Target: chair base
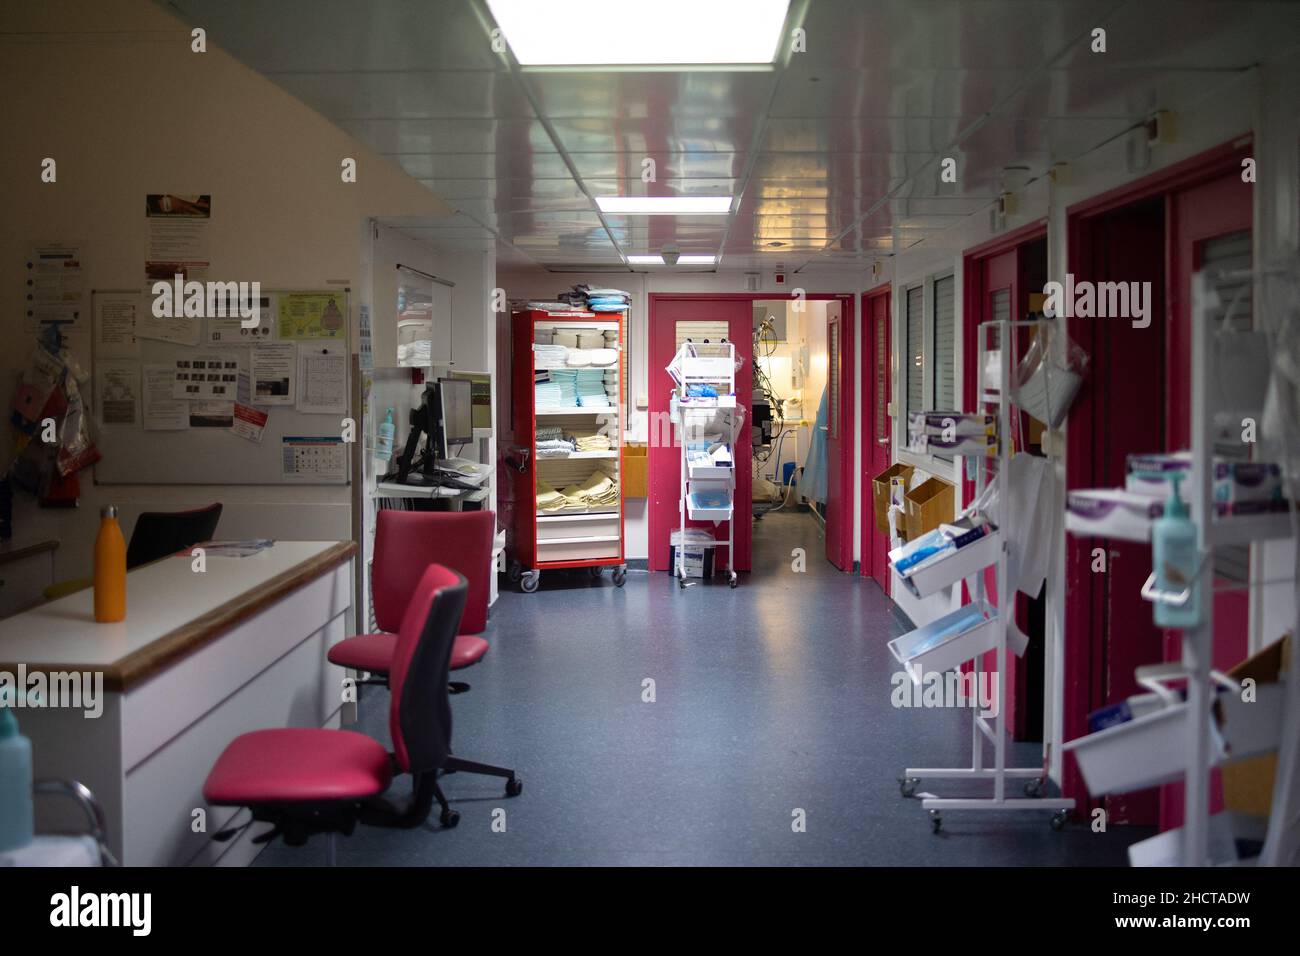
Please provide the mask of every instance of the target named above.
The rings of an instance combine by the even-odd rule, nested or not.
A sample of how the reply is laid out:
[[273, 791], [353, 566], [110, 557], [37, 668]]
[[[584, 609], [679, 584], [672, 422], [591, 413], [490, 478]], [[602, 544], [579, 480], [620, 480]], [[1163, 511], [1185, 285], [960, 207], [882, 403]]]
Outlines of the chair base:
[[450, 756], [445, 760], [442, 769], [444, 773], [463, 772], [490, 776], [506, 778], [505, 795], [512, 797], [522, 792], [522, 780], [513, 769], [466, 760], [458, 757]]

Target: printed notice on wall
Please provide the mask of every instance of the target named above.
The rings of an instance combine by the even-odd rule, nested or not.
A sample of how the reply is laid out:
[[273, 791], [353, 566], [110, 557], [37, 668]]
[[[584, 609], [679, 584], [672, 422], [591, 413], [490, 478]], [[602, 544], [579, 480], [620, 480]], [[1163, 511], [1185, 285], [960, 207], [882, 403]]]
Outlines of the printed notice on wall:
[[237, 352], [227, 350], [222, 352], [188, 352], [178, 353], [174, 363], [175, 374], [174, 378], [173, 397], [207, 401], [214, 400], [229, 402], [236, 398], [241, 362]]
[[140, 365], [135, 362], [117, 360], [97, 362], [96, 373], [97, 392], [96, 397], [100, 425], [107, 428], [123, 426], [134, 427], [140, 423]]
[[223, 315], [209, 315], [203, 341], [209, 345], [245, 345], [271, 342], [274, 330], [274, 315], [271, 296], [262, 294], [254, 306], [258, 320], [256, 326], [244, 327], [237, 294], [232, 293], [227, 296], [227, 303]]
[[193, 428], [213, 428], [230, 430], [234, 423], [234, 401], [190, 401], [189, 406], [189, 426]]
[[38, 241], [30, 244], [25, 265], [24, 311], [27, 331], [37, 331], [47, 323], [57, 323], [66, 331], [74, 331], [83, 326], [86, 294], [81, 244], [62, 241]]
[[347, 458], [347, 446], [340, 437], [286, 437], [282, 438], [282, 479], [287, 482], [325, 482], [342, 481], [346, 480]]
[[256, 443], [260, 443], [269, 417], [267, 412], [236, 401], [233, 408], [233, 422], [231, 430], [237, 436]]
[[172, 393], [174, 377], [174, 367], [166, 364], [148, 364], [143, 367], [143, 426], [145, 430], [180, 430], [189, 428], [189, 404], [187, 400], [174, 398]]
[[188, 280], [205, 278], [210, 264], [211, 195], [146, 194], [147, 244], [145, 276], [147, 286], [159, 280], [172, 281], [177, 274]]
[[347, 362], [346, 354], [340, 346], [329, 346], [313, 343], [304, 345], [298, 349], [299, 363], [297, 409], [303, 413], [343, 414], [347, 407], [347, 393], [346, 384]]
[[256, 404], [266, 406], [295, 404], [296, 398], [297, 360], [297, 345], [292, 342], [282, 343], [269, 343], [252, 350], [250, 359], [251, 365], [253, 400]]
[[135, 334], [136, 318], [140, 308], [147, 308], [147, 299], [138, 293], [117, 293], [105, 292], [96, 294], [94, 301], [95, 355], [97, 359], [120, 357], [137, 357], [139, 353], [139, 342]]
[[278, 338], [285, 341], [301, 339], [345, 339], [345, 319], [343, 311], [346, 301], [342, 295], [331, 293], [290, 292], [279, 294], [277, 304]]

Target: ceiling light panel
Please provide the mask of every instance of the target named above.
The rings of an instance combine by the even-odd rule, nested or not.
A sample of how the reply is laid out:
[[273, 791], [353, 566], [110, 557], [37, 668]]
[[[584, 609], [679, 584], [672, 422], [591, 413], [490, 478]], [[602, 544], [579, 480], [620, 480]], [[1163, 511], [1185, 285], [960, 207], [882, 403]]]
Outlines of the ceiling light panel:
[[652, 3], [612, 2], [604, 0], [487, 0], [489, 9], [517, 61], [524, 67], [605, 66], [643, 66], [769, 65], [776, 59], [790, 0], [656, 0]]

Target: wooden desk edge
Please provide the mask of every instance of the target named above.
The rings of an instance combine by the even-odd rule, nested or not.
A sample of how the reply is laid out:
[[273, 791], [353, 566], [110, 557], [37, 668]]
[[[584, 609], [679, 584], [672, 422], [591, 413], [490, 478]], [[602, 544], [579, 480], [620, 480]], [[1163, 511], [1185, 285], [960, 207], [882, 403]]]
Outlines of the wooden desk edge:
[[105, 689], [116, 691], [124, 691], [150, 677], [175, 661], [199, 649], [285, 595], [349, 560], [359, 551], [355, 542], [341, 540], [323, 551], [180, 627], [160, 637], [109, 666], [83, 665], [72, 663], [48, 664], [30, 663], [25, 665], [28, 672], [103, 670]]

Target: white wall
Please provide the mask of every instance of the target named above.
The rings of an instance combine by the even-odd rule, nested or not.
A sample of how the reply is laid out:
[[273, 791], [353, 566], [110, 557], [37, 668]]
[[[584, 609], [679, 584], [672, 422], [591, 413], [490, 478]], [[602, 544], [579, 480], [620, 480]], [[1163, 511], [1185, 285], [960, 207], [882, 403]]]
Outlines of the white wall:
[[[666, 269], [661, 273], [604, 272], [600, 273], [551, 273], [539, 268], [534, 270], [502, 269], [497, 273], [497, 283], [510, 299], [548, 299], [578, 283], [623, 289], [631, 294], [628, 343], [631, 350], [628, 387], [629, 403], [628, 441], [645, 441], [646, 432], [645, 401], [648, 397], [648, 376], [656, 372], [648, 368], [648, 296], [652, 293], [677, 293], [700, 292], [733, 293], [746, 291], [742, 272], [699, 273], [693, 274]], [[787, 274], [786, 289], [768, 283], [755, 296], [760, 299], [787, 295], [797, 286], [809, 293], [837, 293], [855, 296], [855, 308], [860, 317], [859, 293], [869, 285], [864, 274], [842, 270]], [[625, 553], [629, 559], [645, 559], [648, 553], [646, 499], [628, 499], [625, 503]], [[855, 473], [855, 506], [859, 515], [861, 503], [857, 469]], [[859, 557], [858, 534], [859, 521], [854, 521], [854, 556]], [[822, 321], [821, 348], [825, 352], [825, 329]], [[862, 365], [860, 355], [855, 368], [860, 372]], [[807, 415], [815, 417], [815, 405]], [[860, 435], [854, 435], [855, 446]]]
[[[91, 288], [143, 287], [145, 243], [144, 195], [149, 192], [211, 193], [213, 278], [262, 282], [268, 288], [316, 288], [341, 279], [357, 288], [362, 220], [366, 216], [446, 215], [447, 207], [407, 175], [365, 149], [305, 106], [219, 50], [192, 54], [188, 29], [145, 0], [56, 0], [42, 4], [6, 4], [0, 16], [0, 78], [7, 93], [0, 101], [0, 202], [6, 224], [0, 247], [7, 290], [22, 288], [24, 255], [30, 239], [73, 239], [85, 242], [85, 271]], [[50, 536], [62, 539], [56, 563], [61, 578], [88, 573], [99, 507], [109, 501], [120, 506], [128, 533], [139, 510], [183, 508], [221, 499], [226, 505], [219, 533], [222, 537], [349, 538], [349, 489], [342, 487], [95, 486], [83, 471], [81, 505], [74, 511], [41, 511], [21, 492], [15, 503], [15, 539]], [[6, 400], [34, 342], [15, 307], [0, 314], [5, 346], [0, 365]], [[339, 161], [348, 155], [358, 160], [358, 183], [342, 184]], [[38, 177], [44, 156], [57, 159], [58, 182], [43, 185]], [[88, 356], [88, 337], [80, 336], [71, 343], [77, 355]]]

